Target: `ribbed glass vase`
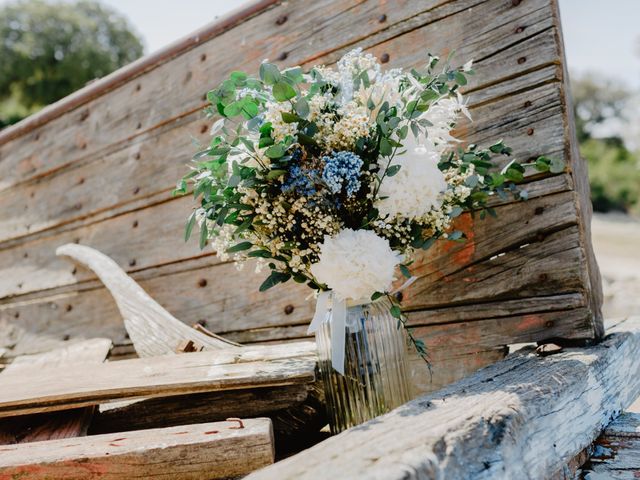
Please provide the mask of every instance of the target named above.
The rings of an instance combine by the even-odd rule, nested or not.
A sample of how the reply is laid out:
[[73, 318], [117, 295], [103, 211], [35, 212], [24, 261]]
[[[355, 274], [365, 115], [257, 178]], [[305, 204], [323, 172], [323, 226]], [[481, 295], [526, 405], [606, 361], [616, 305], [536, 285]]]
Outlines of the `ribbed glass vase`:
[[406, 333], [402, 326], [398, 327], [398, 320], [389, 313], [391, 305], [385, 297], [375, 302], [354, 306], [347, 306], [347, 317], [345, 333], [345, 372], [344, 376], [333, 370], [331, 338], [332, 312], [329, 310], [323, 323], [316, 333], [320, 369], [323, 380], [331, 432], [335, 434], [387, 412], [411, 399], [407, 364]]

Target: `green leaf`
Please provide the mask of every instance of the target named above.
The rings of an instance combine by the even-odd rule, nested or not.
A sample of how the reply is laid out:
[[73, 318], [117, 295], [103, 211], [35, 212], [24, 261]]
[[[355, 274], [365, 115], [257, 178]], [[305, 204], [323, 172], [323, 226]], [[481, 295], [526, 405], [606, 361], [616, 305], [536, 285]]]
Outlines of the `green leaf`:
[[300, 117], [305, 118], [309, 115], [309, 105], [306, 99], [304, 98], [300, 98], [296, 101], [295, 105], [295, 109], [297, 113]]
[[224, 107], [224, 115], [228, 117], [233, 117], [238, 115], [242, 112], [242, 108], [243, 108], [242, 102], [238, 101], [230, 104]]
[[267, 175], [267, 179], [274, 179], [286, 174], [286, 170], [276, 169], [269, 171], [269, 173]]
[[554, 158], [551, 161], [550, 165], [550, 169], [549, 169], [551, 173], [561, 173], [564, 171], [565, 165], [564, 161], [560, 159]]
[[194, 226], [196, 222], [196, 212], [194, 211], [190, 216], [186, 225], [185, 232], [185, 242], [188, 241], [191, 235]]
[[274, 144], [274, 142], [273, 138], [269, 137], [261, 137], [259, 140], [259, 148], [264, 148], [268, 146], [270, 146]]
[[374, 301], [375, 301], [385, 295], [383, 292], [374, 292], [371, 297], [371, 300]]
[[396, 175], [400, 170], [401, 169], [401, 165], [395, 164], [397, 165], [392, 165], [387, 169], [386, 174], [388, 177], [392, 177]]
[[462, 231], [457, 230], [452, 232], [448, 235], [448, 239], [451, 240], [458, 240], [462, 238], [464, 234], [463, 233]]
[[281, 112], [281, 116], [284, 122], [287, 123], [293, 123], [302, 121], [303, 119], [298, 116], [298, 115], [288, 112]]
[[259, 288], [259, 292], [263, 292], [277, 285], [277, 284], [286, 282], [292, 275], [276, 271], [272, 271], [265, 281], [263, 282]]
[[388, 139], [383, 137], [380, 142], [380, 154], [383, 156], [390, 156], [392, 153], [392, 149], [391, 145], [388, 140]]
[[397, 305], [393, 305], [390, 309], [390, 313], [394, 318], [398, 318], [398, 319], [402, 318], [402, 313], [400, 307]]
[[280, 144], [270, 146], [265, 152], [265, 155], [270, 158], [273, 159], [281, 158], [284, 154], [285, 150], [284, 146]]
[[226, 252], [229, 253], [233, 253], [242, 251], [250, 249], [253, 245], [250, 241], [245, 241], [237, 244], [231, 247], [227, 248]]
[[280, 81], [281, 77], [281, 73], [276, 65], [268, 63], [262, 63], [259, 71], [260, 77], [263, 82], [268, 85], [273, 85]]
[[292, 86], [287, 83], [283, 82], [277, 82], [273, 87], [272, 92], [274, 97], [276, 101], [281, 102], [286, 101], [296, 96], [296, 92]]
[[464, 74], [458, 71], [454, 73], [454, 77], [456, 82], [461, 86], [463, 86], [467, 84], [467, 80]]
[[249, 120], [255, 117], [258, 113], [258, 106], [252, 101], [247, 101], [243, 103], [243, 104], [241, 112], [246, 119]]
[[206, 222], [204, 220], [200, 227], [200, 229], [199, 246], [201, 250], [205, 248], [208, 236], [208, 230]]
[[407, 266], [403, 264], [400, 264], [399, 267], [402, 274], [407, 278], [411, 278], [412, 276], [412, 275]]
[[251, 252], [249, 252], [247, 256], [253, 258], [271, 258], [272, 256], [271, 252], [270, 252], [266, 250], [255, 250]]

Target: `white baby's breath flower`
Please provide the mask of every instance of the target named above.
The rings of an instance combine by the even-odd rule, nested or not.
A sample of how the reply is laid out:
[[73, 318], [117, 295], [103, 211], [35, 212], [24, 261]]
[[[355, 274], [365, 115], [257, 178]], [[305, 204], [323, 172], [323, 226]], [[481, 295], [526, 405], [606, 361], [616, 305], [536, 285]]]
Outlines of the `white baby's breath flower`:
[[383, 292], [388, 291], [394, 279], [394, 269], [402, 261], [402, 257], [391, 249], [389, 242], [370, 230], [360, 230], [344, 229], [333, 237], [325, 236], [324, 242], [320, 245], [321, 251], [319, 257], [319, 261], [311, 266], [310, 270], [317, 280], [331, 288], [337, 297], [343, 300], [356, 300], [368, 298], [377, 291]]
[[417, 218], [424, 217], [432, 208], [439, 209], [442, 203], [441, 195], [447, 188], [447, 183], [443, 174], [438, 168], [439, 152], [417, 144], [412, 135], [405, 140], [406, 153], [394, 159], [394, 164], [400, 165], [400, 170], [393, 176], [384, 178], [380, 187], [378, 194], [380, 198], [376, 204], [382, 218], [388, 217]]

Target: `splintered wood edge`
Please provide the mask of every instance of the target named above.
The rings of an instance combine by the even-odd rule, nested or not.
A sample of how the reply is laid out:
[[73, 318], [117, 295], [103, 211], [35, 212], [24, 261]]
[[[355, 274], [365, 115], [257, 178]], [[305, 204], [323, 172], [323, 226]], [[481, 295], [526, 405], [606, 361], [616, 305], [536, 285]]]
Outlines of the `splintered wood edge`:
[[349, 430], [284, 461], [247, 477], [252, 480], [268, 479], [359, 478], [409, 479], [468, 478], [480, 472], [483, 478], [546, 478], [564, 470], [568, 462], [590, 444], [615, 415], [633, 402], [640, 393], [640, 316], [635, 316], [616, 326], [601, 344], [586, 348], [570, 348], [556, 355], [540, 358], [528, 350], [522, 350], [440, 391], [420, 397], [385, 415]]

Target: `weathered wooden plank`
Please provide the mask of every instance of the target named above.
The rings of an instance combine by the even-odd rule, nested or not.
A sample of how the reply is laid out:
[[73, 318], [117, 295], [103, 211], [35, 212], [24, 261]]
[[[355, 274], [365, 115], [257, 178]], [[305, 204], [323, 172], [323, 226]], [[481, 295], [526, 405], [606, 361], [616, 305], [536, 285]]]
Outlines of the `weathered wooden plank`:
[[[326, 52], [344, 45], [351, 45], [358, 40], [422, 12], [427, 12], [442, 4], [451, 3], [446, 0], [430, 0], [416, 4], [409, 2], [401, 9], [381, 9], [377, 5], [354, 0], [347, 2], [335, 2], [325, 0], [317, 2], [281, 4], [241, 23], [238, 27], [224, 31], [212, 41], [196, 45], [171, 61], [166, 58], [131, 82], [124, 84], [85, 104], [82, 108], [49, 122], [46, 128], [39, 128], [34, 134], [13, 140], [0, 147], [0, 158], [11, 157], [11, 165], [1, 165], [0, 176], [7, 186], [28, 177], [39, 175], [68, 164], [80, 156], [89, 158], [101, 148], [129, 138], [185, 113], [197, 110], [203, 105], [202, 90], [222, 80], [231, 70], [254, 68], [264, 58], [277, 59], [285, 52], [285, 65], [297, 64], [318, 56], [318, 46], [322, 45]], [[46, 165], [38, 150], [41, 144], [47, 144], [56, 154]], [[239, 45], [252, 45], [251, 49], [236, 50]], [[387, 15], [384, 23], [378, 20], [381, 14]], [[60, 141], [61, 136], [75, 141]], [[325, 34], [329, 42], [320, 42]], [[318, 37], [319, 43], [307, 39]], [[451, 14], [450, 7], [442, 15]], [[467, 7], [467, 2], [458, 9]]]
[[582, 471], [582, 478], [586, 480], [611, 479], [630, 480], [637, 479], [640, 475], [640, 415], [635, 413], [624, 413], [609, 424], [594, 445], [592, 454]]
[[29, 383], [17, 376], [8, 375], [0, 379], [0, 416], [43, 412], [97, 404], [120, 399], [178, 395], [182, 394], [309, 383], [315, 381], [315, 344], [311, 342], [299, 342], [294, 344], [226, 349], [178, 355], [142, 358], [94, 365], [91, 369], [51, 368], [41, 375], [31, 375]]
[[92, 433], [112, 433], [120, 431], [164, 427], [224, 420], [230, 417], [254, 417], [265, 416], [297, 404], [302, 404], [308, 397], [309, 385], [291, 385], [277, 388], [267, 388], [218, 392], [209, 392], [113, 403], [101, 405], [91, 428]]
[[[203, 123], [199, 120], [185, 126], [186, 131], [167, 133], [158, 136], [157, 132], [148, 139], [149, 147], [145, 148], [140, 144], [124, 145], [125, 148], [99, 161], [95, 154], [89, 158], [94, 161], [53, 176], [33, 183], [28, 188], [33, 197], [29, 199], [24, 212], [25, 202], [20, 203], [19, 209], [0, 208], [0, 212], [7, 212], [7, 218], [0, 217], [0, 224], [6, 237], [0, 236], [0, 241], [17, 236], [34, 233], [43, 228], [50, 228], [59, 222], [65, 223], [74, 218], [86, 217], [94, 209], [99, 210], [109, 204], [117, 204], [128, 199], [137, 204], [140, 197], [157, 194], [159, 187], [167, 189], [179, 175], [183, 163], [188, 158], [190, 135], [195, 133], [196, 138], [205, 136], [201, 131]], [[480, 38], [471, 43], [475, 46], [486, 43], [487, 47], [498, 49], [505, 47], [500, 41], [496, 43], [495, 36], [499, 28], [490, 28], [479, 33]], [[103, 190], [104, 185], [116, 186], [95, 200], [100, 204], [94, 206], [78, 200], [86, 197], [86, 192], [93, 192], [96, 188]], [[563, 128], [548, 128], [548, 132], [538, 132], [548, 145], [553, 145], [554, 137], [562, 136]], [[142, 170], [158, 163], [164, 157], [169, 164], [169, 169], [154, 169], [150, 174]], [[17, 198], [10, 191], [0, 194], [0, 206]], [[536, 120], [524, 108], [510, 112], [530, 121]], [[68, 193], [59, 202], [52, 201], [52, 195], [63, 191]], [[519, 130], [502, 128], [500, 135], [510, 131], [517, 139]], [[453, 19], [446, 18], [439, 22], [466, 22], [457, 18], [460, 14]], [[423, 55], [413, 58], [413, 63], [418, 64], [424, 61]], [[502, 71], [491, 65], [487, 70], [492, 73]], [[481, 49], [477, 54], [491, 57], [487, 51]], [[96, 172], [96, 168], [102, 168], [107, 177]], [[486, 81], [491, 85], [488, 90], [496, 90], [494, 82]], [[504, 6], [496, 4], [492, 7], [502, 11]], [[159, 141], [166, 144], [164, 148], [154, 145]], [[152, 177], [163, 175], [162, 181], [157, 181]], [[557, 87], [551, 85], [551, 91], [557, 94]], [[489, 35], [491, 40], [483, 40], [482, 35]], [[542, 11], [544, 16], [544, 10], [534, 10], [535, 15]], [[68, 185], [74, 185], [70, 195]], [[516, 66], [525, 72], [521, 65], [516, 62]], [[480, 121], [484, 124], [484, 116], [479, 116]], [[429, 24], [425, 28], [431, 30], [433, 25]], [[178, 127], [185, 122], [180, 118]], [[450, 29], [449, 25], [443, 25], [443, 29]], [[470, 97], [473, 104], [475, 93]], [[144, 150], [153, 150], [152, 155]], [[110, 178], [119, 173], [119, 178]], [[57, 220], [60, 215], [67, 218]], [[159, 160], [158, 151], [163, 155]], [[402, 40], [394, 39], [394, 44]], [[547, 72], [555, 77], [555, 72]], [[477, 141], [470, 136], [469, 141]], [[507, 102], [512, 105], [515, 99]], [[163, 123], [161, 130], [167, 128]], [[538, 144], [529, 142], [529, 146]], [[144, 161], [151, 157], [153, 161]], [[486, 15], [493, 15], [491, 10]], [[501, 16], [502, 21], [509, 21]], [[15, 215], [16, 210], [21, 215]]]
[[[0, 419], [0, 444], [24, 443], [63, 438], [69, 438], [86, 435], [94, 413], [94, 407], [87, 407], [63, 412], [55, 412], [33, 415], [20, 416], [6, 419]], [[17, 375], [24, 379], [41, 371], [56, 367], [81, 364], [84, 366], [103, 362], [106, 358], [111, 347], [111, 340], [97, 338], [90, 340], [71, 344], [66, 347], [37, 355], [25, 355], [17, 357], [2, 373], [2, 379], [9, 375]]]
[[301, 453], [251, 475], [247, 479], [327, 478], [408, 479], [450, 478], [473, 479], [546, 478], [562, 470], [570, 459], [591, 443], [612, 416], [630, 404], [640, 393], [640, 378], [635, 374], [640, 366], [640, 316], [624, 321], [601, 345], [578, 349], [565, 349], [564, 353], [542, 358], [527, 350], [512, 355], [445, 389], [419, 398], [385, 415], [329, 439]]
[[230, 421], [91, 436], [78, 439], [68, 439], [0, 447], [0, 479], [68, 479], [72, 478], [99, 479], [147, 478], [152, 479], [212, 479], [237, 477], [274, 462], [273, 437], [270, 420], [263, 418], [241, 420], [242, 428], [237, 421]]

